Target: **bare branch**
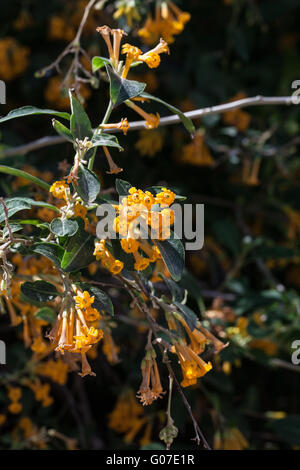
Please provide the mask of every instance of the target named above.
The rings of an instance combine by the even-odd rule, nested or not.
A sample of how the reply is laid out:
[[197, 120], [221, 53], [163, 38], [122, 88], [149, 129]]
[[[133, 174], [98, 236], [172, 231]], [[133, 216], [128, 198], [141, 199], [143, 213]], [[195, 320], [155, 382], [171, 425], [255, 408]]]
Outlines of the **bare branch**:
[[[259, 95], [257, 96], [243, 99], [223, 104], [196, 110], [185, 113], [186, 116], [192, 119], [197, 119], [204, 116], [218, 114], [242, 108], [253, 106], [276, 105], [293, 105], [292, 97], [264, 97]], [[17, 147], [6, 149], [0, 154], [0, 158], [10, 157], [18, 155], [24, 155], [32, 151], [49, 146], [65, 143], [67, 141], [59, 136], [48, 136]], [[173, 115], [160, 118], [160, 126], [165, 126], [175, 124], [180, 122], [180, 118], [176, 115]], [[145, 121], [132, 121], [129, 130], [133, 131], [143, 129], [145, 128]], [[119, 132], [119, 129], [115, 129], [111, 130], [107, 129], [106, 132]]]

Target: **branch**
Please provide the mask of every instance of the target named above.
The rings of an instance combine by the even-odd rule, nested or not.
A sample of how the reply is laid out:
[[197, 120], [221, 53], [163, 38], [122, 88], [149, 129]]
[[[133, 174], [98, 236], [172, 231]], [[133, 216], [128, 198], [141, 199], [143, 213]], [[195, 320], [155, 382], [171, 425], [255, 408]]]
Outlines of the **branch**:
[[[234, 110], [251, 106], [278, 105], [293, 105], [292, 97], [264, 97], [259, 95], [257, 96], [243, 99], [215, 106], [203, 108], [185, 113], [186, 116], [192, 119], [197, 119], [204, 116], [218, 114]], [[67, 142], [62, 136], [48, 136], [17, 147], [7, 149], [1, 152], [0, 158], [11, 157], [17, 155], [24, 155], [31, 151], [37, 150], [49, 146]], [[176, 115], [164, 117], [160, 118], [160, 126], [165, 126], [175, 124], [180, 122], [180, 118]], [[129, 130], [133, 131], [143, 129], [145, 128], [145, 121], [132, 121]], [[113, 129], [114, 132], [119, 132], [119, 129]], [[107, 129], [106, 132], [111, 132], [112, 130]]]

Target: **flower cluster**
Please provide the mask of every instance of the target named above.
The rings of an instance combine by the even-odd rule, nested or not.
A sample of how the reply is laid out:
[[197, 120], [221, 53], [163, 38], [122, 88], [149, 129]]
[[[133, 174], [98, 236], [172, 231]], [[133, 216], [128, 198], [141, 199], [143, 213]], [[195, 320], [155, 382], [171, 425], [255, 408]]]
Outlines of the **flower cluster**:
[[[175, 201], [175, 194], [166, 188], [164, 188], [155, 196], [149, 191], [143, 191], [132, 186], [129, 190], [129, 195], [123, 198], [119, 205], [113, 205], [118, 214], [114, 221], [114, 231], [119, 234], [121, 246], [124, 251], [133, 255], [135, 260], [134, 269], [138, 271], [143, 271], [151, 264], [162, 257], [158, 248], [155, 244], [155, 240], [164, 240], [170, 237], [170, 227], [174, 222], [174, 213], [169, 206]], [[113, 257], [106, 244], [105, 240], [101, 240], [96, 243], [94, 254], [97, 260], [101, 261], [102, 266], [108, 269], [114, 274], [118, 274], [123, 268], [123, 263]], [[145, 238], [149, 238], [154, 239], [154, 244], [150, 244]], [[146, 229], [148, 233], [144, 233]]]
[[189, 13], [181, 11], [173, 2], [170, 1], [164, 2], [156, 7], [155, 17], [153, 18], [151, 14], [149, 14], [143, 27], [138, 32], [139, 35], [146, 44], [151, 45], [155, 43], [160, 37], [164, 38], [169, 43], [174, 42], [174, 36], [179, 34], [183, 31], [185, 24], [189, 21], [191, 16]]
[[86, 354], [94, 344], [98, 343], [103, 338], [103, 331], [94, 327], [94, 322], [100, 319], [101, 313], [91, 305], [94, 303], [94, 296], [90, 296], [89, 292], [79, 290], [75, 285], [73, 287], [77, 294], [74, 299], [75, 307], [63, 306], [52, 329], [49, 334], [49, 338], [56, 346], [56, 351], [64, 352], [77, 353], [81, 354], [82, 368], [81, 376], [90, 375], [95, 375], [92, 371], [87, 359]]
[[157, 356], [153, 348], [147, 351], [147, 352], [145, 357], [142, 362], [141, 366], [142, 374], [142, 382], [138, 391], [137, 396], [140, 400], [143, 405], [149, 405], [159, 398], [162, 398], [164, 392], [161, 384], [159, 372], [155, 357]]
[[11, 80], [20, 75], [26, 69], [28, 64], [29, 48], [25, 46], [21, 46], [13, 37], [7, 37], [0, 40], [0, 61], [1, 65], [0, 78], [6, 81]]
[[8, 399], [9, 397], [11, 403], [8, 407], [9, 412], [13, 414], [19, 414], [22, 410], [22, 404], [20, 403], [21, 395], [22, 397], [22, 392], [20, 387], [8, 387]]
[[208, 343], [212, 343], [215, 353], [219, 352], [227, 346], [197, 322], [196, 327], [192, 330], [184, 319], [180, 314], [167, 312], [166, 317], [170, 330], [178, 330], [178, 322], [183, 326], [190, 343], [188, 344], [184, 337], [174, 341], [171, 351], [177, 355], [181, 368], [183, 376], [182, 386], [187, 387], [197, 383], [197, 379], [203, 376], [212, 369], [212, 365], [210, 362], [206, 363], [199, 355], [204, 352], [205, 348]]

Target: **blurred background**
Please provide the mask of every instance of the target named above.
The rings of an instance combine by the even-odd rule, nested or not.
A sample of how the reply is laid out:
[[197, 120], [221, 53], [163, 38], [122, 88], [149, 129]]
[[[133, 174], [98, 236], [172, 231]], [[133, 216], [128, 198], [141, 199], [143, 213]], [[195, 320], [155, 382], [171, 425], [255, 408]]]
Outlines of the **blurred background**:
[[[198, 385], [185, 390], [203, 432], [214, 448], [293, 449], [300, 447], [299, 365], [292, 363], [292, 342], [300, 338], [300, 258], [299, 254], [300, 210], [299, 106], [256, 106], [195, 120], [197, 132], [193, 141], [180, 124], [160, 128], [150, 131], [133, 131], [118, 138], [125, 152], [113, 154], [115, 161], [124, 170], [120, 177], [140, 188], [161, 184], [167, 185], [188, 198], [188, 203], [205, 203], [205, 242], [203, 250], [187, 253], [187, 269], [180, 285], [189, 289], [188, 303], [211, 329], [230, 344], [214, 362], [214, 368]], [[192, 16], [182, 31], [171, 38], [170, 55], [164, 55], [159, 69], [138, 68], [128, 77], [147, 83], [147, 91], [186, 111], [257, 95], [272, 96], [291, 96], [292, 82], [300, 78], [299, 0], [179, 0], [173, 3]], [[42, 408], [29, 389], [23, 393], [21, 414], [6, 414], [7, 392], [4, 386], [0, 390], [0, 411], [2, 418], [0, 440], [0, 448], [75, 448], [116, 449], [163, 448], [157, 435], [164, 424], [166, 397], [145, 410], [137, 404], [134, 396], [140, 380], [139, 366], [145, 340], [141, 326], [137, 336], [134, 323], [139, 313], [130, 308], [128, 297], [111, 289], [116, 311], [114, 338], [120, 361], [116, 366], [101, 347], [92, 362], [98, 376], [81, 379], [74, 373], [57, 380], [48, 376], [54, 402]], [[72, 57], [66, 56], [60, 65], [60, 74], [55, 67], [45, 70], [76, 35], [87, 0], [29, 0], [5, 2], [1, 0], [0, 41], [0, 78], [6, 83], [7, 104], [0, 107], [1, 116], [15, 108], [29, 104], [44, 108], [69, 110], [68, 86], [72, 85], [72, 75], [65, 79]], [[21, 168], [53, 181], [60, 172], [59, 162], [71, 163], [74, 155], [68, 143], [7, 157], [5, 153], [13, 148], [54, 133], [49, 118], [41, 116], [11, 121], [0, 128], [0, 164]], [[90, 57], [107, 55], [103, 40], [96, 31], [96, 26], [105, 24], [126, 29], [129, 41], [146, 51], [153, 44], [141, 31], [149, 14], [154, 15], [154, 1], [101, 1], [92, 11], [83, 30], [82, 44], [87, 53], [82, 59], [82, 66], [91, 73]], [[79, 93], [94, 126], [103, 117], [107, 103], [108, 85], [98, 71], [89, 82], [81, 83]], [[9, 338], [8, 364], [15, 364], [11, 374], [17, 373], [31, 357], [30, 348], [24, 349], [19, 340], [20, 331], [11, 329], [4, 314], [0, 320], [0, 337]], [[172, 449], [194, 449], [192, 425], [176, 393], [173, 400], [173, 418], [180, 431]], [[13, 178], [0, 176], [0, 193], [7, 196], [23, 194], [23, 183]], [[106, 160], [99, 153], [94, 168], [101, 177], [103, 189], [108, 190], [114, 185], [115, 176], [106, 174]], [[126, 108], [118, 108], [113, 115], [114, 123], [125, 117], [136, 121], [136, 115]], [[168, 115], [167, 109], [153, 103], [146, 106], [149, 111]], [[132, 325], [118, 321], [118, 314], [132, 318]], [[52, 430], [52, 439], [44, 439], [43, 429]]]

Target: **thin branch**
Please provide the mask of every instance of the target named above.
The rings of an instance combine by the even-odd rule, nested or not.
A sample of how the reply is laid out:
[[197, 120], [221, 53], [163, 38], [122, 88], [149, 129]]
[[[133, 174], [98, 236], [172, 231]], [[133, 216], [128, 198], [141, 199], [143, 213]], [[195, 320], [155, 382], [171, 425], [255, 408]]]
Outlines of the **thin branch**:
[[204, 448], [208, 450], [212, 450], [211, 449], [196, 420], [194, 416], [190, 405], [175, 374], [170, 362], [167, 352], [167, 348], [163, 344], [164, 342], [158, 337], [157, 331], [161, 329], [152, 316], [148, 308], [144, 303], [142, 306], [138, 299], [132, 290], [136, 289], [138, 291], [142, 288], [138, 286], [133, 287], [123, 276], [122, 279], [127, 286], [128, 287], [127, 291], [135, 301], [136, 305], [139, 309], [141, 313], [145, 315], [151, 329], [156, 340], [155, 341], [159, 348], [163, 358], [163, 362], [166, 366], [168, 370], [169, 375], [173, 380], [179, 393], [183, 403], [192, 421], [195, 433], [195, 437], [194, 439], [198, 445], [202, 442]]
[[[79, 88], [79, 82], [84, 81], [80, 78], [78, 73], [79, 69], [84, 70], [80, 63], [80, 54], [87, 55], [83, 48], [81, 47], [80, 42], [81, 37], [84, 27], [89, 15], [92, 8], [95, 4], [97, 0], [90, 0], [88, 4], [86, 5], [81, 21], [74, 39], [72, 40], [52, 63], [37, 72], [36, 77], [43, 77], [54, 68], [58, 73], [61, 73], [60, 64], [65, 57], [70, 54], [74, 55], [73, 59], [66, 75], [62, 83], [62, 87], [65, 82], [67, 85], [69, 77], [73, 74], [74, 76], [74, 87], [77, 91]], [[84, 74], [88, 75], [87, 70]]]
[[[276, 105], [293, 105], [292, 97], [266, 97], [258, 95], [258, 96], [243, 99], [215, 106], [203, 108], [185, 113], [186, 116], [192, 119], [197, 119], [204, 116], [218, 114], [242, 108], [253, 106]], [[1, 152], [0, 158], [11, 157], [17, 155], [24, 155], [31, 151], [37, 150], [48, 146], [60, 144], [66, 142], [66, 140], [60, 136], [48, 136], [17, 147], [7, 149]], [[180, 119], [178, 115], [173, 115], [160, 118], [160, 126], [165, 126], [175, 124], [180, 122]], [[145, 128], [145, 121], [132, 121], [129, 130], [133, 131], [143, 129]], [[106, 132], [119, 132], [119, 129], [115, 129], [111, 130], [107, 129]]]

